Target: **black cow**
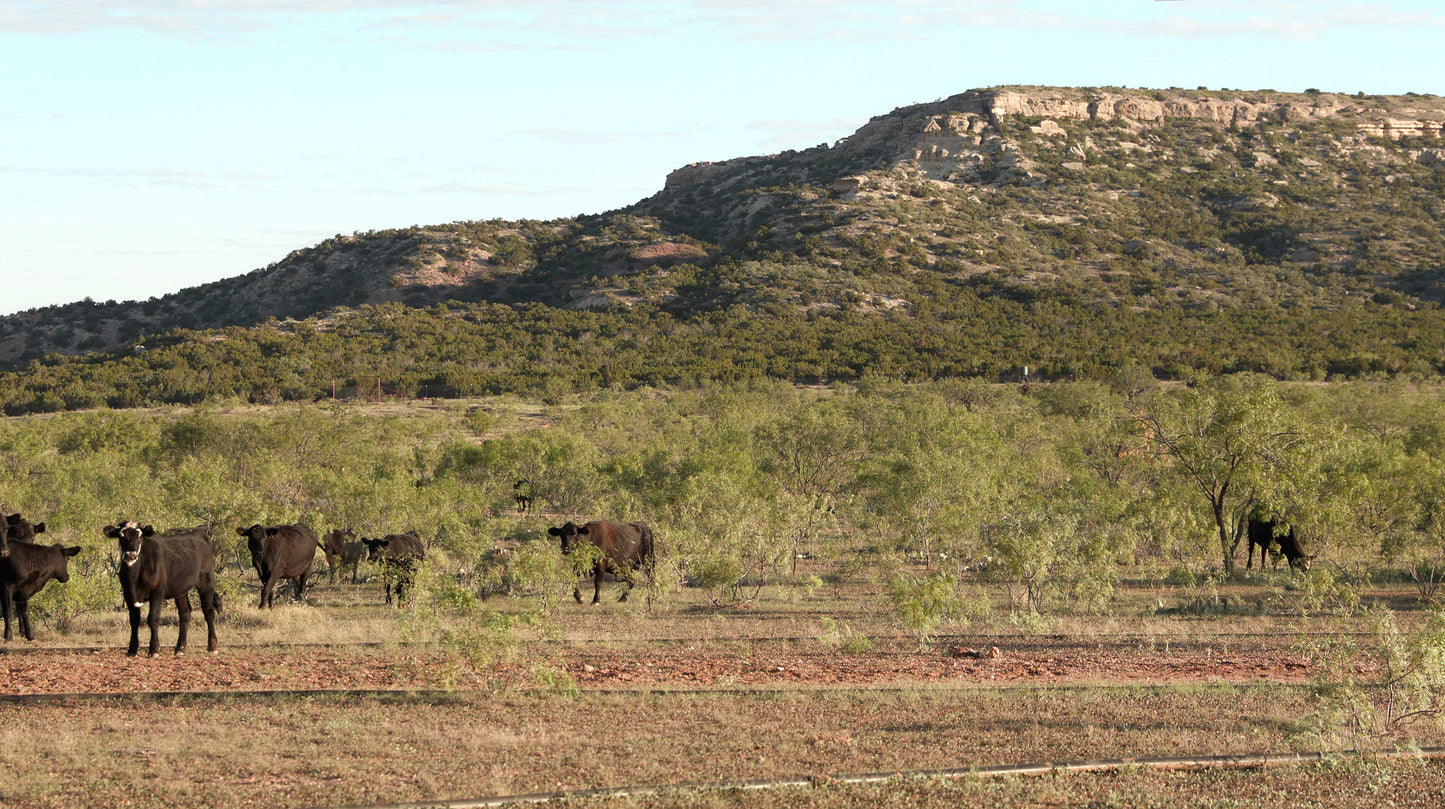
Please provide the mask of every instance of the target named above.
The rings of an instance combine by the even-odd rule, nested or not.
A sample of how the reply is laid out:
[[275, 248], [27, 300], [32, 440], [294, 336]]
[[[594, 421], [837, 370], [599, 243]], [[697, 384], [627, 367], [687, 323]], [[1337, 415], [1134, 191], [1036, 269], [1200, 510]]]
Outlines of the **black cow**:
[[336, 529], [323, 535], [319, 545], [325, 556], [328, 566], [330, 581], [335, 582], [337, 569], [350, 567], [352, 573], [351, 578], [352, 585], [357, 582], [359, 564], [366, 553], [366, 547], [361, 541], [357, 540], [351, 527], [344, 529]]
[[[596, 546], [600, 552], [600, 557], [593, 567], [594, 593], [593, 604], [598, 603], [604, 572], [626, 578], [627, 586], [618, 601], [625, 601], [634, 584], [632, 572], [644, 568], [650, 581], [655, 567], [655, 551], [653, 534], [645, 523], [637, 522], [628, 523], [601, 521], [588, 522], [580, 528], [570, 521], [560, 528], [554, 527], [548, 529], [549, 534], [560, 537], [563, 554], [570, 554], [575, 547], [584, 542]], [[580, 590], [574, 585], [574, 598], [581, 603]]]
[[1300, 545], [1296, 528], [1290, 524], [1287, 534], [1277, 535], [1277, 530], [1285, 525], [1277, 520], [1266, 520], [1250, 517], [1247, 526], [1247, 536], [1249, 544], [1246, 569], [1252, 568], [1255, 546], [1260, 548], [1261, 570], [1265, 566], [1270, 549], [1277, 544], [1278, 550], [1275, 560], [1276, 565], [1280, 554], [1287, 558], [1290, 568], [1307, 571], [1311, 560], [1317, 557], [1313, 554], [1305, 554]]
[[361, 542], [367, 547], [368, 561], [379, 563], [382, 571], [387, 604], [392, 604], [392, 591], [394, 582], [397, 602], [399, 606], [405, 589], [411, 585], [416, 568], [424, 561], [425, 551], [419, 536], [414, 530], [403, 534], [392, 534], [379, 539], [362, 538]]
[[513, 487], [514, 492], [513, 496], [517, 506], [517, 511], [519, 514], [528, 512], [533, 502], [532, 485], [528, 479], [521, 479], [516, 482]]
[[44, 522], [33, 524], [18, 513], [7, 515], [0, 511], [6, 532], [0, 532], [0, 559], [6, 558], [8, 551], [7, 545], [9, 540], [14, 540], [34, 542], [37, 534], [45, 532], [46, 528]]
[[29, 614], [29, 599], [35, 595], [52, 579], [64, 583], [68, 582], [68, 559], [83, 550], [79, 546], [67, 548], [60, 544], [45, 546], [33, 543], [15, 535], [8, 521], [0, 521], [0, 548], [6, 552], [0, 559], [0, 609], [3, 613], [5, 642], [12, 640], [12, 616], [18, 617], [20, 631], [27, 641], [33, 641], [34, 637]]
[[179, 615], [179, 632], [174, 654], [182, 655], [185, 649], [192, 609], [189, 598], [189, 591], [197, 589], [208, 630], [208, 651], [214, 652], [219, 648], [214, 622], [221, 605], [215, 586], [214, 547], [210, 540], [212, 529], [209, 525], [158, 536], [150, 525], [141, 526], [132, 520], [104, 528], [104, 535], [118, 540], [121, 557], [118, 571], [130, 623], [130, 638], [127, 655], [136, 656], [139, 647], [138, 636], [142, 604], [149, 603], [147, 621], [150, 632], [148, 656], [155, 657], [159, 649], [158, 633], [161, 611], [167, 599], [174, 599]]
[[276, 585], [283, 579], [293, 579], [296, 583], [296, 600], [302, 600], [318, 543], [310, 527], [300, 523], [292, 525], [279, 525], [266, 527], [256, 524], [248, 528], [237, 528], [238, 535], [247, 537], [249, 549], [262, 586], [258, 608], [272, 608]]

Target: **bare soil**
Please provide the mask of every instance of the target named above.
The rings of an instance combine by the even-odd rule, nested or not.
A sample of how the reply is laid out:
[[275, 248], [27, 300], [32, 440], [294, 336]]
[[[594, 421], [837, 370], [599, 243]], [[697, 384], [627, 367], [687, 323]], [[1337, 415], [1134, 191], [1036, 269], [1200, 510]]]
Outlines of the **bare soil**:
[[[956, 634], [924, 640], [901, 634], [866, 587], [827, 598], [780, 598], [733, 610], [699, 603], [693, 592], [656, 604], [560, 605], [546, 631], [500, 648], [427, 634], [424, 623], [382, 605], [376, 586], [319, 586], [309, 603], [265, 612], [238, 605], [221, 629], [221, 651], [173, 657], [174, 622], [163, 625], [161, 656], [127, 658], [123, 613], [91, 615], [66, 637], [45, 626], [41, 642], [0, 646], [0, 773], [0, 807], [327, 806], [446, 800], [535, 792], [809, 776], [822, 779], [806, 792], [740, 793], [683, 789], [619, 805], [1060, 805], [1198, 805], [1229, 797], [1239, 779], [1142, 774], [967, 782], [907, 781], [867, 788], [827, 784], [827, 775], [1113, 758], [1271, 753], [1321, 748], [1300, 720], [1313, 710], [1301, 640], [1361, 629], [1347, 620], [1244, 615], [1194, 620], [1087, 617], [1056, 620], [1047, 635], [996, 625], [989, 634]], [[1380, 769], [1282, 769], [1249, 781], [1250, 806], [1294, 806], [1301, 772], [1326, 785], [1335, 805], [1362, 805], [1372, 789], [1385, 789], [1399, 805], [1422, 805], [1414, 797], [1440, 794], [1441, 766], [1391, 763]], [[1423, 746], [1445, 743], [1445, 734], [1423, 723], [1412, 739]], [[1408, 774], [1415, 791], [1391, 777]]]
[[[1260, 638], [1248, 647], [1236, 640], [1227, 644], [1175, 643], [1167, 650], [1141, 642], [1074, 641], [1059, 638], [1002, 640], [984, 646], [945, 642], [914, 650], [892, 649], [846, 652], [790, 641], [753, 640], [746, 643], [664, 644], [614, 648], [544, 648], [531, 658], [548, 660], [551, 667], [570, 676], [581, 689], [634, 689], [902, 686], [929, 684], [974, 685], [1256, 683], [1298, 684], [1307, 681], [1311, 668], [1297, 650], [1277, 647], [1276, 638]], [[495, 667], [477, 671], [445, 653], [424, 646], [373, 649], [257, 648], [224, 649], [215, 655], [193, 650], [177, 658], [166, 648], [157, 658], [126, 658], [122, 650], [43, 650], [0, 655], [0, 695], [165, 692], [237, 692], [291, 690], [439, 689], [493, 680], [500, 674]]]

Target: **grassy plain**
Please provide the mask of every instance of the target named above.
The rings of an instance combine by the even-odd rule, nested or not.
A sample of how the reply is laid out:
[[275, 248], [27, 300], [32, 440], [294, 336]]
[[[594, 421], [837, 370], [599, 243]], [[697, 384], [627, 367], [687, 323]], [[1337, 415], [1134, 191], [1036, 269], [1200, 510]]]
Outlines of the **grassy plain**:
[[[811, 776], [824, 779], [814, 787], [761, 791], [672, 790], [649, 797], [571, 802], [591, 806], [957, 805], [961, 801], [1006, 805], [1362, 805], [1368, 795], [1441, 796], [1442, 769], [1434, 763], [1342, 764], [1240, 773], [1125, 773], [942, 781], [906, 778], [880, 785], [832, 785], [827, 776], [1040, 762], [1273, 753], [1320, 749], [1301, 721], [1314, 707], [1303, 669], [1279, 668], [1279, 660], [1298, 660], [1295, 644], [1308, 635], [1359, 628], [1333, 617], [1117, 615], [1092, 622], [1075, 618], [1025, 630], [999, 622], [968, 634], [924, 638], [899, 633], [874, 589], [862, 584], [810, 595], [791, 585], [768, 585], [749, 609], [714, 608], [693, 589], [628, 603], [562, 604], [539, 631], [517, 631], [510, 656], [488, 659], [516, 674], [502, 680], [474, 670], [475, 649], [434, 633], [411, 612], [384, 608], [375, 581], [317, 586], [308, 602], [262, 613], [246, 602], [231, 606], [219, 655], [168, 656], [175, 626], [164, 626], [160, 659], [125, 659], [123, 612], [90, 616], [69, 636], [15, 646], [0, 658], [8, 695], [55, 693], [0, 702], [0, 803], [8, 807], [129, 806], [330, 806], [465, 799], [491, 795]], [[89, 688], [35, 686], [52, 667], [79, 672]], [[536, 599], [527, 596], [494, 602], [505, 613], [521, 615]], [[1413, 736], [1423, 746], [1445, 742], [1434, 726], [1420, 725]], [[953, 655], [994, 646], [1002, 657], [965, 662]], [[1128, 591], [1136, 604], [1163, 597], [1161, 586]], [[1298, 803], [1305, 782], [1321, 797]], [[1229, 663], [1259, 661], [1259, 673]]]

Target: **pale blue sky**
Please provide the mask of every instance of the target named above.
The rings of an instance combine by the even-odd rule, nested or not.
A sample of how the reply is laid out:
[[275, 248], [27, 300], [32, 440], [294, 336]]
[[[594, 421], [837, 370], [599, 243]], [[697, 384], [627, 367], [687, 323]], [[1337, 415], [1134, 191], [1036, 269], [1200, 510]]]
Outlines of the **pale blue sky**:
[[804, 148], [846, 136], [872, 116], [975, 88], [1000, 84], [1271, 89], [1445, 94], [1445, 2], [1429, 1], [1032, 0], [960, 2], [835, 0], [438, 1], [368, 0], [0, 0], [0, 314], [79, 299], [140, 299], [251, 271], [338, 233], [471, 219], [551, 218], [616, 209], [656, 192], [670, 171], [687, 163]]

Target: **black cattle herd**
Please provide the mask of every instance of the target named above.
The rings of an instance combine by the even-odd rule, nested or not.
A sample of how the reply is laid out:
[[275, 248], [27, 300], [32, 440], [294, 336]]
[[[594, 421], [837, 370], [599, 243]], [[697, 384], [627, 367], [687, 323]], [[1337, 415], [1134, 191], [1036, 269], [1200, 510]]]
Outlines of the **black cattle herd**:
[[[214, 526], [206, 525], [163, 533], [131, 520], [104, 527], [104, 536], [117, 540], [119, 555], [116, 567], [130, 623], [129, 655], [137, 655], [142, 607], [148, 605], [149, 656], [158, 654], [158, 630], [164, 601], [174, 600], [179, 614], [179, 631], [175, 654], [184, 652], [192, 609], [189, 593], [197, 590], [208, 631], [208, 651], [217, 651], [215, 620], [222, 606], [216, 587]], [[235, 530], [245, 538], [261, 585], [259, 608], [272, 608], [276, 588], [284, 579], [294, 580], [296, 600], [303, 599], [317, 548], [323, 551], [333, 582], [338, 570], [350, 569], [353, 584], [362, 558], [380, 566], [386, 603], [400, 603], [425, 557], [424, 543], [414, 530], [377, 539], [357, 538], [351, 528], [330, 531], [320, 539], [304, 524], [264, 526], [258, 524]], [[35, 537], [46, 530], [45, 522], [33, 523], [18, 514], [0, 515], [0, 607], [4, 614], [4, 640], [12, 640], [12, 623], [16, 618], [24, 638], [34, 640], [28, 603], [49, 581], [68, 582], [68, 560], [83, 548], [39, 544]], [[564, 556], [590, 544], [595, 558], [590, 570], [594, 586], [593, 603], [598, 603], [604, 574], [612, 574], [627, 584], [619, 600], [626, 600], [638, 570], [653, 577], [656, 557], [654, 534], [644, 522], [591, 521], [579, 526], [571, 522], [547, 530], [560, 540]], [[1259, 547], [1262, 568], [1270, 551], [1287, 559], [1291, 569], [1307, 570], [1314, 555], [1303, 553], [1295, 527], [1251, 515], [1245, 531], [1249, 544], [1247, 567], [1252, 567], [1255, 547]], [[581, 602], [581, 590], [574, 585], [574, 599]]]
[[[174, 600], [180, 618], [175, 654], [184, 653], [192, 610], [190, 592], [196, 590], [208, 629], [207, 648], [212, 653], [219, 647], [214, 624], [223, 604], [215, 583], [215, 526], [206, 525], [160, 533], [135, 521], [122, 521], [104, 528], [102, 534], [117, 541], [119, 553], [115, 565], [131, 627], [127, 655], [137, 655], [142, 608], [148, 605], [149, 656], [159, 654], [158, 630], [164, 602]], [[320, 539], [304, 524], [264, 526], [257, 524], [235, 530], [246, 539], [261, 586], [259, 608], [272, 608], [276, 588], [287, 578], [295, 582], [295, 599], [303, 600], [317, 548], [323, 551], [333, 582], [338, 570], [350, 569], [353, 584], [362, 558], [379, 566], [387, 604], [400, 603], [425, 557], [425, 546], [415, 530], [378, 539], [358, 538], [350, 528], [330, 531]], [[28, 602], [50, 581], [68, 582], [68, 560], [82, 551], [81, 546], [43, 545], [35, 537], [46, 530], [45, 522], [32, 523], [19, 514], [0, 515], [0, 603], [4, 617], [4, 640], [12, 640], [12, 621], [16, 618], [26, 640], [34, 641]], [[634, 571], [643, 570], [651, 578], [656, 561], [653, 535], [647, 524], [593, 521], [580, 526], [570, 522], [548, 531], [561, 539], [562, 553], [570, 554], [582, 544], [597, 548], [592, 571], [596, 604], [604, 574], [610, 572], [627, 583], [620, 600], [625, 600], [634, 582]], [[581, 602], [580, 590], [574, 587], [574, 597]]]

